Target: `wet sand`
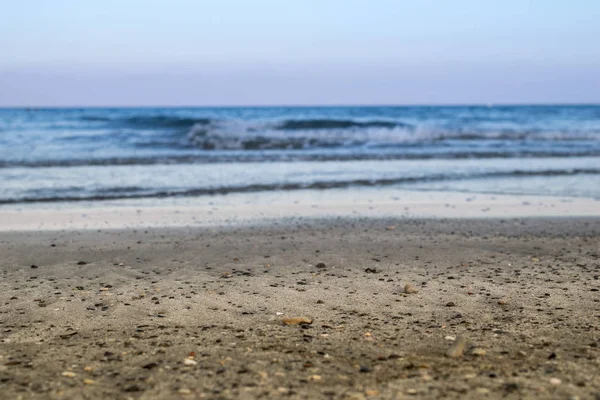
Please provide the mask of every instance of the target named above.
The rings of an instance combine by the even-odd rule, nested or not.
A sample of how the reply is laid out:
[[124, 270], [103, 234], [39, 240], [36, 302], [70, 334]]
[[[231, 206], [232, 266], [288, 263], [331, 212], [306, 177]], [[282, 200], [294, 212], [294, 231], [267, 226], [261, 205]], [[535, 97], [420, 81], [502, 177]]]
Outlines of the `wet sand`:
[[[519, 399], [524, 398], [593, 399], [600, 394], [600, 303], [600, 218], [430, 220], [341, 218], [281, 220], [267, 224], [214, 227], [0, 233], [0, 399], [67, 399], [332, 398]], [[301, 316], [313, 322], [306, 325], [283, 325], [282, 319]], [[448, 358], [448, 350], [464, 337], [465, 346]], [[407, 283], [418, 292], [405, 293]]]
[[0, 231], [76, 230], [101, 229], [129, 229], [227, 226], [252, 223], [267, 223], [293, 219], [338, 218], [405, 218], [414, 219], [467, 218], [600, 217], [600, 199], [589, 198], [452, 192], [420, 191], [384, 187], [359, 190], [342, 189], [285, 191], [158, 199], [109, 201], [93, 203], [77, 202], [5, 205], [0, 208]]

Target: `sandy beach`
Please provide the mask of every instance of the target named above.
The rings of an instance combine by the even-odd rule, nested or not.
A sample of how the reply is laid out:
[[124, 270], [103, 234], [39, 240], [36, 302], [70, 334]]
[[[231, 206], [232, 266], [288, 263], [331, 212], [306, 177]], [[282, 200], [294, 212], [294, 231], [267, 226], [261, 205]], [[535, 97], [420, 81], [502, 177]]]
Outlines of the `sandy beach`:
[[0, 400], [527, 400], [600, 400], [600, 46], [600, 1], [322, 1], [3, 1], [0, 18]]
[[[465, 399], [493, 398], [514, 399], [529, 398], [592, 399], [600, 395], [598, 314], [600, 259], [600, 218], [459, 219], [337, 218], [333, 219], [301, 219], [235, 226], [104, 230], [18, 231], [0, 233], [0, 331], [0, 397], [8, 399], [57, 399], [346, 398], [351, 399], [442, 398]], [[302, 316], [300, 325], [285, 325], [283, 320]]]

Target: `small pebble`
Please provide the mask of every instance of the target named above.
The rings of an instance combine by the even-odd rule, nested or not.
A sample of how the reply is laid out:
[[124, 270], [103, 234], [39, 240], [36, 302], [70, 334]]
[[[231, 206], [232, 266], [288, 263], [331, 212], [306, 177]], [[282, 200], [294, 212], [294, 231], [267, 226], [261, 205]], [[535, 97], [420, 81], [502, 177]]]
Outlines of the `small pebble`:
[[475, 356], [485, 356], [487, 354], [485, 349], [480, 348], [474, 348], [473, 350], [472, 348], [471, 354]]
[[286, 318], [282, 319], [283, 324], [288, 325], [308, 325], [312, 324], [313, 320], [308, 318], [302, 317], [294, 317], [290, 318]]
[[412, 285], [410, 284], [406, 284], [404, 288], [404, 292], [408, 294], [413, 294], [418, 293], [418, 289]]
[[551, 384], [554, 385], [559, 385], [563, 382], [560, 379], [556, 378], [551, 378], [550, 381]]
[[464, 352], [467, 342], [466, 338], [462, 336], [458, 336], [450, 348], [446, 351], [446, 356], [450, 358], [457, 358], [462, 356]]
[[363, 373], [367, 373], [371, 372], [371, 368], [367, 366], [363, 365], [362, 364], [359, 368], [359, 372]]

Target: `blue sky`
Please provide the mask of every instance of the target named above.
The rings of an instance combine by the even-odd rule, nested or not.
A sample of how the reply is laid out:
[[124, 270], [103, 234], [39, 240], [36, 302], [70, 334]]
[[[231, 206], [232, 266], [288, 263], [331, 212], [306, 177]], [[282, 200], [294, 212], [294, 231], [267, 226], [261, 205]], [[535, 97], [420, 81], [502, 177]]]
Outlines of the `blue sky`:
[[600, 102], [600, 0], [506, 0], [502, 1], [448, 0], [319, 0], [162, 0], [80, 1], [68, 0], [22, 0], [3, 3], [0, 23], [0, 106], [23, 105], [198, 105], [365, 104], [548, 103]]

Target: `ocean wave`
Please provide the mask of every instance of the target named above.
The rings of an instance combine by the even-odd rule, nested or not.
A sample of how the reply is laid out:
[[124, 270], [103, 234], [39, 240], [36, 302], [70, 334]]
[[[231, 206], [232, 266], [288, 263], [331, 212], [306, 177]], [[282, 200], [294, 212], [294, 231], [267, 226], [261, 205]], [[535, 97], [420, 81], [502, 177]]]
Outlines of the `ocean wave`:
[[196, 147], [205, 150], [278, 150], [324, 149], [396, 144], [406, 142], [407, 135], [414, 128], [407, 124], [393, 122], [375, 121], [327, 120], [289, 120], [260, 122], [262, 121], [238, 121], [234, 120], [216, 121], [206, 124], [195, 124], [188, 133], [188, 140]]
[[523, 130], [503, 130], [495, 131], [495, 130], [475, 132], [431, 130], [433, 131], [422, 130], [413, 138], [416, 140], [421, 140], [425, 142], [452, 141], [502, 141], [525, 142], [529, 141], [534, 142], [564, 142], [587, 141], [600, 141], [600, 132], [592, 131], [585, 132], [563, 131]]
[[534, 131], [494, 131], [478, 132], [446, 131], [435, 128], [421, 127], [416, 128], [411, 125], [400, 123], [389, 124], [378, 121], [349, 124], [347, 120], [339, 124], [322, 120], [312, 120], [304, 124], [299, 121], [285, 121], [278, 124], [261, 123], [250, 123], [243, 121], [213, 121], [207, 124], [196, 124], [188, 133], [188, 140], [193, 146], [205, 150], [293, 150], [345, 148], [380, 148], [456, 141], [461, 142], [533, 142], [561, 142], [570, 143], [586, 141], [600, 142], [600, 132], [556, 132]]
[[90, 115], [85, 115], [78, 118], [80, 121], [89, 122], [104, 122], [114, 126], [115, 127], [120, 127], [148, 129], [158, 129], [173, 128], [188, 129], [199, 124], [209, 124], [212, 120], [208, 118], [195, 118], [174, 116], [162, 115], [137, 115], [125, 117], [114, 117], [116, 118]]
[[190, 128], [196, 125], [205, 125], [209, 124], [213, 121], [208, 118], [194, 118], [171, 116], [162, 116], [134, 116], [126, 118], [118, 122], [122, 123], [127, 126], [142, 128]]
[[413, 125], [401, 122], [372, 120], [372, 121], [341, 120], [337, 119], [290, 119], [276, 124], [276, 129], [283, 130], [315, 130], [338, 129], [367, 128], [385, 128], [390, 129], [399, 127], [404, 128], [413, 128]]
[[42, 193], [37, 193], [33, 196], [26, 196], [18, 198], [0, 198], [0, 205], [26, 203], [76, 202], [87, 201], [99, 201], [152, 198], [183, 197], [194, 197], [240, 193], [279, 191], [312, 190], [336, 189], [354, 187], [380, 187], [396, 185], [435, 182], [514, 177], [518, 178], [529, 177], [550, 177], [585, 175], [600, 175], [600, 169], [592, 168], [576, 168], [560, 170], [521, 170], [489, 172], [470, 174], [434, 174], [422, 176], [411, 176], [377, 179], [359, 179], [320, 181], [297, 183], [292, 182], [282, 183], [272, 183], [214, 187], [206, 187], [172, 190], [166, 190], [138, 187], [126, 187], [100, 188], [96, 190], [85, 192], [80, 188], [69, 188], [46, 196]]
[[251, 120], [230, 118], [177, 116], [172, 115], [140, 114], [112, 118], [100, 116], [87, 115], [80, 118], [86, 121], [106, 122], [108, 128], [148, 131], [166, 135], [164, 140], [156, 141], [157, 147], [182, 147], [183, 141], [189, 146], [207, 151], [232, 150], [254, 151], [259, 150], [295, 150], [349, 148], [355, 147], [372, 148], [381, 148], [407, 145], [432, 144], [440, 142], [547, 142], [551, 143], [591, 141], [600, 143], [600, 129], [574, 130], [557, 130], [527, 127], [519, 128], [475, 128], [455, 122], [447, 126], [431, 124], [424, 120], [418, 123], [410, 123], [396, 119], [334, 118], [305, 118], [261, 119]]
[[317, 161], [321, 162], [336, 161], [358, 161], [379, 160], [383, 161], [402, 160], [416, 160], [491, 159], [517, 159], [573, 157], [600, 157], [600, 149], [583, 151], [561, 150], [548, 150], [542, 149], [538, 151], [507, 151], [503, 150], [493, 151], [456, 151], [444, 153], [434, 152], [404, 153], [384, 153], [380, 152], [358, 153], [326, 153], [262, 152], [258, 153], [246, 152], [223, 153], [209, 152], [205, 154], [134, 157], [120, 157], [85, 159], [78, 158], [74, 159], [22, 160], [0, 160], [0, 169], [7, 168], [42, 168], [65, 167], [98, 166], [168, 165], [183, 164], [202, 164], [274, 162], [294, 162]]

